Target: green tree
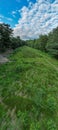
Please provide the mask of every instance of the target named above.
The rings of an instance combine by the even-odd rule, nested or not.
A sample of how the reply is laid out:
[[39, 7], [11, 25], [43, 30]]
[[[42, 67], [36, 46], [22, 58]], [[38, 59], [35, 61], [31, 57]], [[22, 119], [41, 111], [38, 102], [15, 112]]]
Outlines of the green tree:
[[39, 40], [40, 45], [39, 43], [39, 49], [43, 51], [46, 51], [46, 45], [48, 40], [48, 36], [46, 35], [40, 35]]
[[11, 48], [14, 49], [19, 47], [25, 45], [25, 41], [21, 40], [19, 36], [15, 37], [11, 37]]
[[10, 38], [12, 34], [12, 30], [13, 31], [10, 26], [10, 25], [4, 23], [0, 23], [0, 51], [4, 50], [5, 49], [10, 47]]
[[47, 52], [48, 52], [57, 58], [58, 58], [58, 27], [54, 29], [53, 30], [53, 31], [49, 33], [48, 37], [48, 41], [46, 47]]

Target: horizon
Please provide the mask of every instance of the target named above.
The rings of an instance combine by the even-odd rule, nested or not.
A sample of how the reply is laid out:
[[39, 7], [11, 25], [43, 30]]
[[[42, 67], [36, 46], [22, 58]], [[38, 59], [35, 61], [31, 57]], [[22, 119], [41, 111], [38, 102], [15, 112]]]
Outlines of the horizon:
[[20, 0], [10, 0], [5, 2], [5, 0], [1, 0], [3, 1], [0, 1], [0, 23], [5, 23], [10, 24], [10, 25], [14, 30], [14, 36], [20, 36], [21, 38], [22, 39], [27, 40], [32, 39], [36, 39], [38, 38], [40, 34], [47, 34], [51, 31], [58, 26], [58, 0], [22, 0], [24, 1]]

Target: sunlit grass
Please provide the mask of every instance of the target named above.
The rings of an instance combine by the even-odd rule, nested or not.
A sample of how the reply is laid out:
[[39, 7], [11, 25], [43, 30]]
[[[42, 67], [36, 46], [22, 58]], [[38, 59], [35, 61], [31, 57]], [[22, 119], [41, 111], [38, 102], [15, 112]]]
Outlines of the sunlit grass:
[[[37, 127], [41, 128], [39, 130], [56, 130], [58, 129], [57, 124], [58, 121], [57, 116], [58, 116], [57, 113], [58, 107], [57, 109], [58, 97], [58, 61], [52, 58], [44, 53], [32, 48], [25, 46], [15, 50], [13, 54], [11, 54], [9, 58], [10, 62], [2, 65], [0, 65], [0, 96], [1, 104], [0, 109], [1, 109], [3, 114], [1, 115], [1, 111], [0, 114], [0, 120], [4, 121], [7, 116], [10, 122], [10, 117], [11, 119], [15, 116], [14, 115], [13, 113], [13, 117], [11, 117], [11, 111], [15, 109], [15, 111], [14, 112], [16, 116], [16, 120], [21, 121], [21, 127], [20, 125], [21, 130], [32, 130], [34, 127], [34, 130], [38, 130], [39, 129], [35, 126], [31, 126], [36, 124], [35, 123], [39, 125], [40, 123], [40, 126], [37, 126]], [[53, 121], [55, 124], [55, 129], [51, 128], [54, 127], [50, 125], [51, 129], [48, 129], [48, 124], [46, 127], [47, 122], [50, 121], [50, 124], [53, 125]], [[2, 118], [2, 115], [4, 115], [5, 112], [6, 116]], [[5, 127], [0, 130], [6, 130], [6, 127]], [[8, 115], [8, 111], [10, 110], [9, 117]], [[6, 126], [8, 123], [6, 119], [6, 121]], [[14, 128], [12, 129], [9, 130], [14, 130]], [[2, 128], [2, 126], [0, 127]]]

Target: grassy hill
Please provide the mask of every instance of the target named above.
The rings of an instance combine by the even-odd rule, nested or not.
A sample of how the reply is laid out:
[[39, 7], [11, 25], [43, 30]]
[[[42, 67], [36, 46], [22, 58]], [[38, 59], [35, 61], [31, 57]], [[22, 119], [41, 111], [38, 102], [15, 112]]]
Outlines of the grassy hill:
[[52, 58], [44, 53], [35, 49], [33, 49], [29, 47], [24, 46], [14, 51], [14, 53], [9, 56], [9, 62], [5, 64], [0, 65], [0, 127], [1, 125], [0, 130], [57, 130], [58, 128], [57, 123], [58, 125], [58, 111], [57, 113], [58, 107], [58, 66], [58, 62], [57, 60]]

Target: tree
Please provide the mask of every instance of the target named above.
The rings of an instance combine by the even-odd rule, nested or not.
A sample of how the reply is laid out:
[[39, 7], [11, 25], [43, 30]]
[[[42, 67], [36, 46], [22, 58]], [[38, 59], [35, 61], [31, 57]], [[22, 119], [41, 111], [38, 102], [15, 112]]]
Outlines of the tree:
[[4, 50], [5, 49], [10, 47], [10, 38], [12, 34], [12, 30], [13, 31], [10, 26], [10, 25], [4, 23], [0, 23], [0, 51]]
[[19, 36], [15, 37], [11, 37], [11, 48], [14, 49], [19, 47], [25, 45], [25, 41], [21, 40]]
[[46, 46], [46, 50], [51, 54], [57, 58], [58, 58], [58, 27], [54, 29], [53, 30], [53, 31], [49, 33], [48, 37], [48, 41]]
[[46, 35], [40, 35], [39, 40], [40, 45], [39, 43], [39, 49], [43, 51], [46, 51], [46, 45], [48, 40], [48, 36]]

